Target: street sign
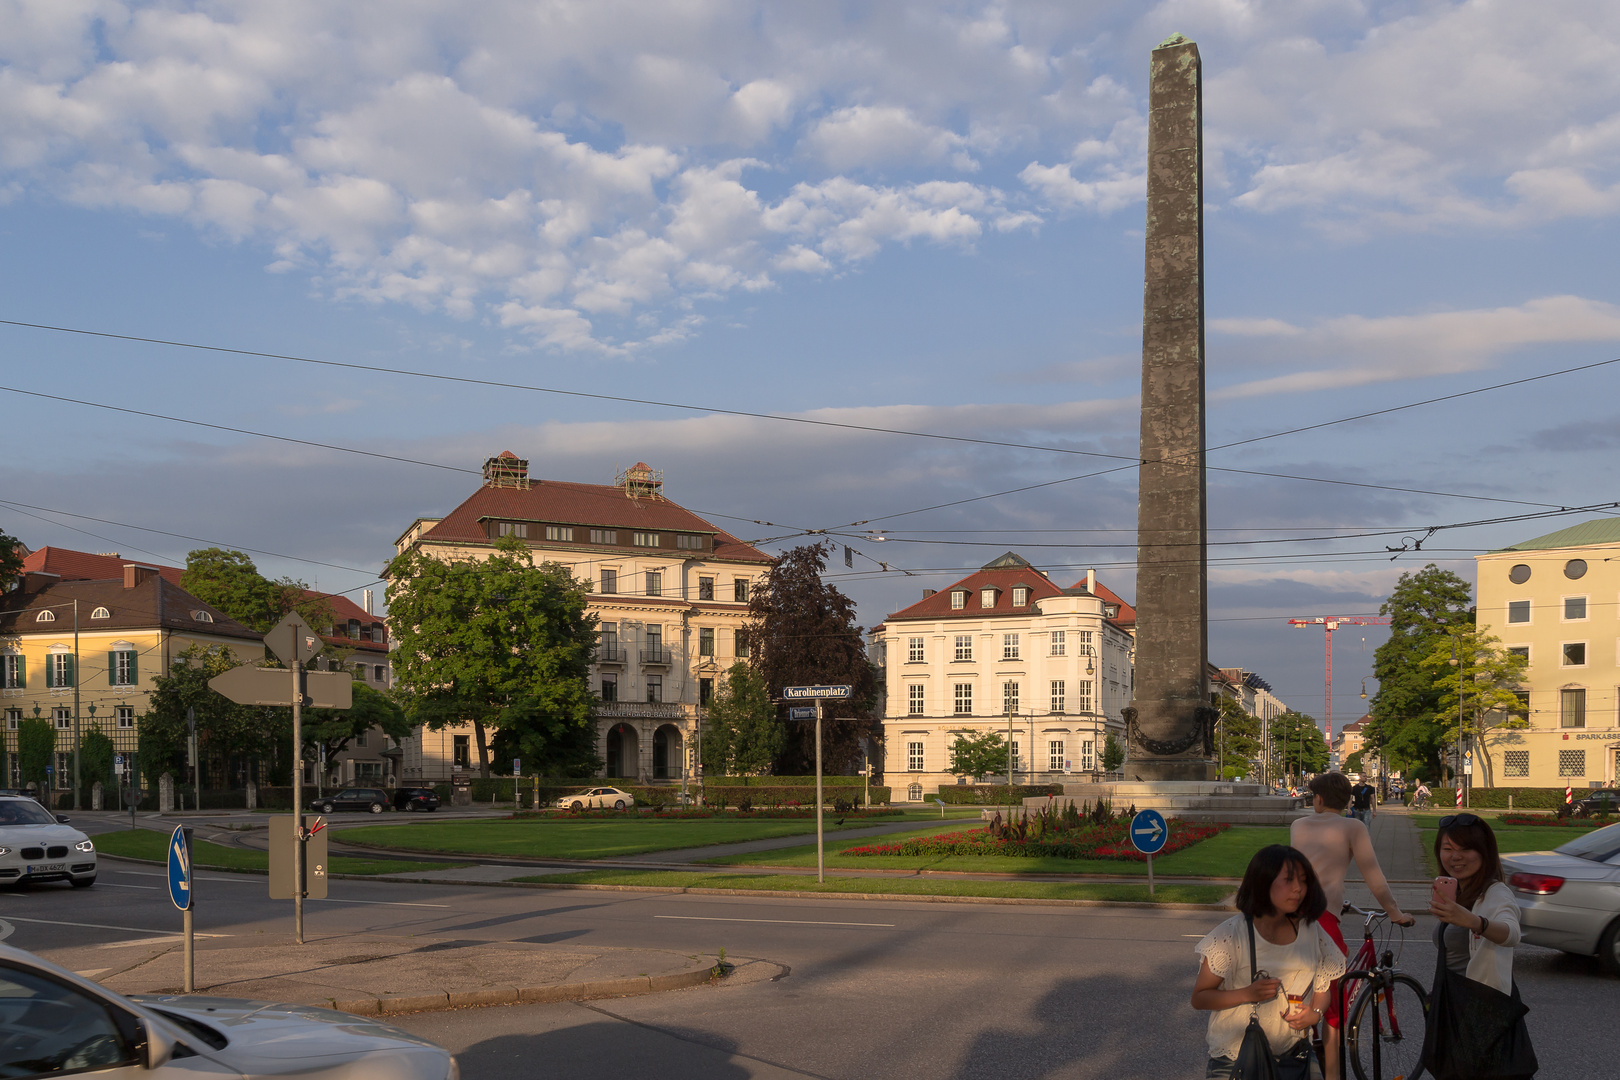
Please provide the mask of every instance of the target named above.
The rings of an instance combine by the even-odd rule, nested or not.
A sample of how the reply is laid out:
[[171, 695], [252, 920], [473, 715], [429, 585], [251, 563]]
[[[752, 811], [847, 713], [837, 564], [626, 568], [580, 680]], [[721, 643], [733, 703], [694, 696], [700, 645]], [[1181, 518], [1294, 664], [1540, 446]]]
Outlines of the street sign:
[[192, 905], [192, 883], [189, 832], [183, 825], [177, 825], [172, 833], [168, 851], [168, 885], [170, 898], [176, 908], [182, 911], [188, 911]]
[[[293, 815], [272, 815], [269, 820], [269, 898], [274, 899], [294, 899], [294, 862], [300, 846], [295, 839], [295, 819]], [[327, 832], [323, 827], [312, 832], [302, 845], [305, 861], [305, 891], [308, 898], [317, 899], [325, 898], [328, 893], [328, 853]]]
[[815, 716], [815, 708], [812, 706], [795, 706], [789, 708], [788, 712], [790, 721], [814, 720]]
[[521, 759], [517, 758], [513, 758], [513, 775], [515, 776], [521, 773]]
[[[291, 673], [288, 669], [260, 668], [243, 666], [231, 669], [209, 680], [210, 687], [238, 704], [268, 706], [291, 706]], [[302, 672], [304, 693], [303, 706], [316, 708], [346, 709], [352, 706], [353, 678], [350, 672], [307, 672]]]
[[263, 641], [265, 649], [288, 666], [296, 662], [306, 662], [318, 654], [324, 646], [321, 638], [297, 612], [291, 612], [265, 635]]
[[1163, 848], [1168, 838], [1168, 829], [1164, 817], [1157, 810], [1145, 809], [1138, 812], [1132, 820], [1129, 831], [1131, 841], [1138, 851], [1146, 855], [1155, 854]]
[[842, 685], [821, 685], [786, 687], [783, 691], [783, 699], [788, 700], [845, 699], [852, 697], [852, 686], [847, 684]]

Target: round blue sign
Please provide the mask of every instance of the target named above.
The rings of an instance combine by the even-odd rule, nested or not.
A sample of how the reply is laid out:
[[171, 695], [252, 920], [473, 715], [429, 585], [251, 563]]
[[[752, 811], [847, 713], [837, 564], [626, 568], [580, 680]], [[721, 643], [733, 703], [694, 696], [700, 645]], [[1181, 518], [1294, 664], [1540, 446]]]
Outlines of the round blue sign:
[[192, 873], [190, 859], [190, 847], [184, 826], [176, 825], [168, 847], [168, 883], [171, 900], [178, 909], [184, 911], [192, 908]]
[[1144, 808], [1133, 817], [1129, 827], [1130, 839], [1136, 849], [1146, 855], [1155, 854], [1164, 847], [1168, 839], [1168, 828], [1164, 817], [1159, 811]]

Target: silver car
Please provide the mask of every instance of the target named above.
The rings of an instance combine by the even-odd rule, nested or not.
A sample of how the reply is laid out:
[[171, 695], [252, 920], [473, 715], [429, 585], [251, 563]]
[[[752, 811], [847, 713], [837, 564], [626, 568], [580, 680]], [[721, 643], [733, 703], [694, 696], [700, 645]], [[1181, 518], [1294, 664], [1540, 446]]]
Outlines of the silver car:
[[246, 1078], [296, 1076], [301, 1080], [460, 1080], [456, 1061], [446, 1050], [406, 1032], [368, 1019], [320, 1008], [222, 998], [153, 996], [124, 997], [18, 949], [0, 945], [0, 1072], [10, 1077], [82, 1072], [116, 1080], [242, 1080]]
[[0, 885], [15, 885], [27, 882], [66, 880], [79, 888], [94, 884], [97, 871], [97, 857], [94, 845], [87, 835], [67, 824], [68, 819], [54, 814], [32, 798], [15, 796], [0, 796]]
[[1549, 852], [1515, 853], [1501, 857], [1503, 868], [1521, 909], [1522, 937], [1529, 943], [1580, 955], [1596, 955], [1605, 972], [1620, 976], [1620, 823], [1596, 829]]

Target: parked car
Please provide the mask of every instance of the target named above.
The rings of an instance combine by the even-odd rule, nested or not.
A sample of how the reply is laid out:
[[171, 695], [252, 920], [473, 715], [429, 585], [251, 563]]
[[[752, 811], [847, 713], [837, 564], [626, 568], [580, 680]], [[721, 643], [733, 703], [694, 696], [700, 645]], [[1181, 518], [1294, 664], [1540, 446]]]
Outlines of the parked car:
[[617, 788], [604, 786], [590, 789], [560, 798], [556, 804], [558, 808], [575, 810], [610, 807], [617, 810], [623, 810], [635, 805], [634, 795]]
[[311, 808], [315, 812], [330, 813], [337, 811], [365, 811], [376, 814], [381, 813], [390, 805], [390, 800], [385, 790], [374, 788], [347, 788], [335, 793], [312, 801]]
[[1522, 937], [1526, 942], [1579, 955], [1595, 956], [1609, 974], [1620, 975], [1620, 823], [1596, 829], [1549, 852], [1511, 853], [1502, 857], [1503, 870], [1521, 908]]
[[85, 834], [69, 825], [67, 816], [56, 815], [28, 796], [0, 795], [0, 884], [20, 884], [64, 880], [79, 888], [94, 885], [97, 871], [97, 855], [92, 841]]
[[371, 1017], [363, 1018], [316, 1007], [204, 996], [123, 996], [19, 949], [0, 944], [0, 1029], [5, 1032], [8, 1075], [31, 1076], [73, 1073], [158, 1080], [195, 1080], [200, 1077], [272, 1078], [296, 1074], [304, 1080], [364, 1080], [383, 1076], [396, 1080], [459, 1080], [458, 1064], [444, 1048]]
[[1591, 791], [1585, 798], [1574, 800], [1570, 805], [1572, 816], [1585, 818], [1601, 814], [1612, 814], [1620, 813], [1620, 790], [1604, 789]]
[[394, 809], [400, 811], [435, 811], [441, 804], [440, 796], [433, 789], [421, 788], [400, 788], [395, 790], [393, 798]]

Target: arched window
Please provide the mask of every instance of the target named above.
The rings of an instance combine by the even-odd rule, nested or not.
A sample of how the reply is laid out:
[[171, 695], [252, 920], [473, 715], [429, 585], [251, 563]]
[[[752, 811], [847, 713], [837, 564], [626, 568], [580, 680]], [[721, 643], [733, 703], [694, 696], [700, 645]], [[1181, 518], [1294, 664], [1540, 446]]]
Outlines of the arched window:
[[104, 606], [99, 606], [93, 610], [90, 617], [93, 619], [105, 619], [110, 618], [111, 612]]
[[191, 612], [191, 616], [194, 621], [205, 623], [211, 623], [215, 621], [211, 613], [205, 610], [198, 609]]
[[42, 610], [36, 617], [36, 622], [43, 623], [47, 623], [56, 621], [56, 616], [54, 612], [49, 610]]

